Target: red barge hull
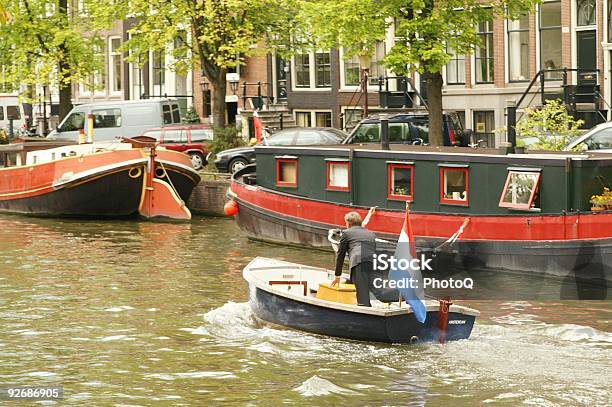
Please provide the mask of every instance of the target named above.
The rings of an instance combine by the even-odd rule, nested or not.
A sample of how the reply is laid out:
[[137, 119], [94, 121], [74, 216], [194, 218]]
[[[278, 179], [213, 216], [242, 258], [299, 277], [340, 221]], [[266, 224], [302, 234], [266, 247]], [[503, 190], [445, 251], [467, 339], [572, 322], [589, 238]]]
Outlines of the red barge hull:
[[[411, 212], [411, 221], [418, 249], [427, 251], [439, 246], [458, 230], [467, 217], [471, 221], [460, 239], [453, 245], [451, 254], [446, 253], [445, 259], [462, 268], [469, 269], [473, 267], [554, 274], [566, 278], [585, 278], [603, 284], [603, 288], [612, 281], [612, 241], [608, 227], [612, 222], [612, 210], [598, 213], [591, 213], [531, 216], [527, 215], [487, 216], [423, 213]], [[236, 219], [241, 229], [254, 239], [280, 243], [323, 248], [331, 248], [327, 236], [329, 229], [344, 227], [344, 215], [352, 209], [365, 216], [368, 208], [359, 207], [299, 197], [232, 180], [230, 195], [238, 204], [239, 208]], [[403, 211], [385, 210], [379, 208], [367, 227], [384, 240], [397, 241], [404, 217]]]
[[[191, 164], [188, 157], [175, 152], [158, 150], [154, 161], [155, 169], [150, 171], [151, 159], [147, 149], [130, 149], [128, 150], [112, 150], [78, 156], [73, 156], [39, 164], [0, 169], [0, 212], [39, 216], [85, 218], [121, 218], [141, 215], [148, 218], [155, 217], [155, 213], [147, 212], [146, 192], [149, 187], [151, 174], [160, 183], [171, 185], [173, 197], [177, 202], [179, 207], [187, 201], [193, 189], [200, 179], [198, 174], [190, 168]], [[184, 218], [190, 217], [189, 210], [178, 208]]]

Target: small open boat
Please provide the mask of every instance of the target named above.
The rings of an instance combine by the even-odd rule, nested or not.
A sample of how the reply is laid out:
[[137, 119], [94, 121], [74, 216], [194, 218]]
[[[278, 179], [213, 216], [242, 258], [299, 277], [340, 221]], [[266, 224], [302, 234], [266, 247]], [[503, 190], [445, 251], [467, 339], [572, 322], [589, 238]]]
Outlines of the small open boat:
[[311, 267], [257, 256], [243, 269], [243, 277], [248, 282], [250, 304], [256, 318], [266, 323], [284, 326], [313, 333], [356, 340], [392, 343], [414, 343], [441, 340], [454, 340], [465, 339], [470, 336], [478, 311], [462, 306], [445, 304], [444, 301], [426, 300], [427, 316], [424, 325], [418, 322], [408, 304], [396, 302], [388, 304], [372, 299], [372, 307], [357, 306], [354, 300], [355, 294], [353, 286], [343, 284], [338, 288], [330, 288], [329, 284], [333, 277], [333, 272], [321, 268]]

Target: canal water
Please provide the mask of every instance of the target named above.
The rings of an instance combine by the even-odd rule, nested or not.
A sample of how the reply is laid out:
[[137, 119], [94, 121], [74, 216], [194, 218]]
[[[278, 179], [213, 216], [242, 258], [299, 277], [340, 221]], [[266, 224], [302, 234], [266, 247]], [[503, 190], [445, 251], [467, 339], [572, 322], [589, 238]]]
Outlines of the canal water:
[[246, 240], [231, 219], [199, 218], [188, 224], [140, 222], [85, 222], [0, 216], [0, 386], [64, 386], [64, 405], [280, 405], [423, 405], [450, 406], [484, 404], [490, 405], [599, 406], [612, 405], [612, 306], [607, 301], [464, 301], [482, 312], [470, 339], [453, 343], [406, 346], [353, 342], [256, 325], [248, 306], [246, 288], [240, 272], [253, 256], [262, 255], [331, 268], [334, 259], [330, 253], [268, 245]]

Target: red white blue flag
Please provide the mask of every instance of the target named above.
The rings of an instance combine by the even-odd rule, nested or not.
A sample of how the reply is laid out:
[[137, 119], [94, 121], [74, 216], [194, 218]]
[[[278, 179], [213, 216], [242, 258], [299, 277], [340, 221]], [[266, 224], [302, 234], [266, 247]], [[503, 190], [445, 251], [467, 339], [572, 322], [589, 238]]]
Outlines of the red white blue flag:
[[[394, 255], [396, 261], [391, 263], [391, 269], [389, 273], [389, 280], [396, 281], [397, 287], [400, 294], [411, 307], [416, 318], [419, 322], [424, 323], [426, 318], [426, 307], [424, 301], [423, 279], [420, 269], [408, 267], [404, 268], [399, 268], [397, 263], [406, 264], [412, 264], [411, 260], [417, 257], [415, 242], [410, 223], [408, 206], [406, 209], [406, 215]], [[405, 283], [410, 280], [410, 284]], [[404, 282], [400, 283], [401, 279]]]

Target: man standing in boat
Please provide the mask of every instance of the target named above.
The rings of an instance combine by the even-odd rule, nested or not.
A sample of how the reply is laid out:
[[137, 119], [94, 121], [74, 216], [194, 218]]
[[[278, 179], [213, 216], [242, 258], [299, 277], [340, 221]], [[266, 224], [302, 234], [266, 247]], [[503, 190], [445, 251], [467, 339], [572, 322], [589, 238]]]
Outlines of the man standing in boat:
[[[370, 276], [373, 270], [373, 257], [376, 247], [376, 235], [362, 226], [362, 217], [356, 212], [348, 212], [344, 218], [347, 229], [343, 231], [342, 237], [339, 244], [336, 261], [335, 278], [330, 286], [334, 286], [340, 283], [340, 277], [342, 273], [345, 256], [349, 254], [350, 281], [355, 285], [358, 305], [370, 307]], [[368, 218], [374, 213], [375, 208], [371, 208]]]

